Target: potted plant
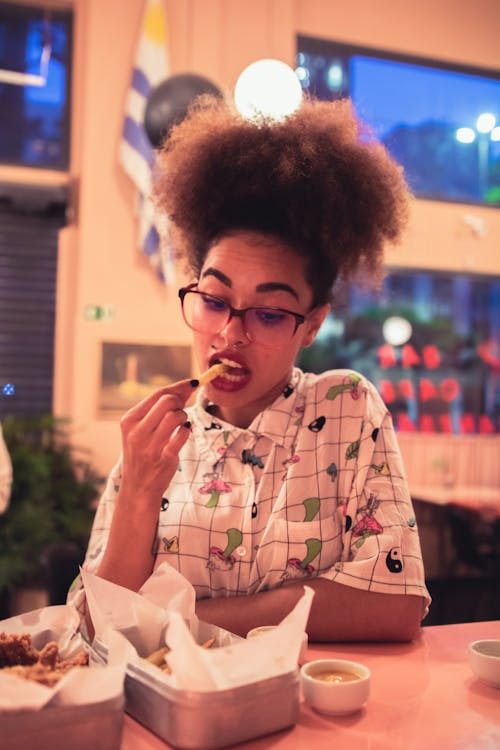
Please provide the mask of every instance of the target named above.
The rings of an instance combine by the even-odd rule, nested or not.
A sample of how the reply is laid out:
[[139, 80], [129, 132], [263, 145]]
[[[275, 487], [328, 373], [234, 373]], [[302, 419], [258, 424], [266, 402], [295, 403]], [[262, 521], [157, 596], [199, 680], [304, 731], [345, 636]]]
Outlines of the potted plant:
[[29, 417], [9, 416], [1, 420], [5, 441], [12, 461], [13, 477], [10, 505], [0, 519], [0, 590], [5, 601], [11, 598], [16, 590], [23, 587], [46, 587], [51, 565], [60, 569], [55, 571], [61, 578], [76, 574], [78, 562], [73, 561], [73, 565], [64, 564], [64, 554], [60, 554], [59, 564], [51, 562], [57, 558], [57, 551], [74, 550], [74, 555], [83, 554], [89, 537], [94, 513], [94, 504], [104, 480], [94, 469], [83, 451], [71, 445], [68, 434], [68, 420], [47, 415]]

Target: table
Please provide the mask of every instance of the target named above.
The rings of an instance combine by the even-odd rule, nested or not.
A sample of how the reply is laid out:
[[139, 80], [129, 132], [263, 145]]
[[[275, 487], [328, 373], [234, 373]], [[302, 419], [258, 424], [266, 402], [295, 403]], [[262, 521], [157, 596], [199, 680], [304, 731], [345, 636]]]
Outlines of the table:
[[460, 485], [447, 487], [443, 486], [416, 486], [412, 485], [410, 489], [413, 500], [430, 503], [441, 506], [452, 505], [457, 505], [467, 509], [500, 517], [500, 487], [476, 486]]
[[500, 487], [459, 485], [447, 487], [443, 486], [418, 486], [414, 485], [410, 488], [420, 532], [420, 537], [427, 578], [454, 576], [461, 565], [472, 566], [477, 570], [488, 571], [500, 575], [500, 541], [499, 537], [500, 511]]
[[[310, 645], [306, 660], [333, 656], [358, 660], [372, 669], [372, 687], [369, 702], [361, 712], [345, 717], [330, 717], [319, 715], [302, 702], [297, 724], [293, 728], [236, 746], [240, 750], [328, 750], [498, 750], [500, 746], [500, 690], [481, 683], [470, 670], [467, 658], [467, 645], [474, 640], [484, 638], [500, 638], [500, 620], [427, 627], [422, 628], [422, 635], [412, 644], [352, 644]], [[169, 746], [126, 715], [121, 750], [166, 750]]]

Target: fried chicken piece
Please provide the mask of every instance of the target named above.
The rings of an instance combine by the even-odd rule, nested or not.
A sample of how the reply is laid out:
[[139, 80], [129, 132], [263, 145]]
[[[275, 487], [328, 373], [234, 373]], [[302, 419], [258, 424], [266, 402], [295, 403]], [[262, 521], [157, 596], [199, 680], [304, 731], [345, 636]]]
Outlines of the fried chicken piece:
[[4, 668], [2, 673], [7, 673], [20, 678], [36, 682], [49, 687], [54, 687], [63, 675], [60, 673], [54, 671], [49, 667], [39, 663], [31, 665], [18, 665]]
[[3, 671], [24, 679], [32, 680], [52, 688], [70, 669], [88, 665], [88, 655], [85, 651], [81, 651], [71, 657], [64, 659], [59, 659], [59, 648], [57, 643], [53, 641], [49, 642], [39, 651], [32, 646], [30, 634], [15, 635], [9, 635], [5, 633], [0, 633], [0, 667]]
[[61, 659], [55, 663], [55, 671], [65, 673], [65, 672], [74, 667], [88, 666], [89, 662], [89, 658], [88, 653], [82, 650], [78, 652], [73, 656], [65, 659]]
[[8, 634], [4, 632], [0, 632], [0, 668], [18, 665], [30, 665], [36, 663], [38, 659], [38, 651], [32, 646], [30, 634]]
[[59, 655], [59, 651], [58, 644], [52, 641], [47, 643], [39, 652], [38, 659], [39, 663], [52, 669], [55, 669], [57, 660]]

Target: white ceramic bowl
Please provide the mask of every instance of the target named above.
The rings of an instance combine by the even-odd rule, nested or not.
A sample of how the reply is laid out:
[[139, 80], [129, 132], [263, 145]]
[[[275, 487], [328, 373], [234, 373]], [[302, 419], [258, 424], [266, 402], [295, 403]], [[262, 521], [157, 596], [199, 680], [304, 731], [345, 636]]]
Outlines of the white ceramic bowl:
[[[251, 638], [259, 635], [268, 631], [274, 630], [278, 626], [272, 625], [268, 625], [266, 626], [261, 626], [251, 629], [247, 634], [246, 638]], [[306, 657], [308, 645], [308, 636], [306, 632], [304, 632], [298, 661], [299, 665], [304, 663]]]
[[494, 687], [500, 688], [500, 639], [492, 639], [490, 640], [478, 640], [469, 644], [468, 649], [468, 656], [471, 669], [478, 678], [485, 683]]
[[[360, 663], [343, 659], [333, 659], [329, 658], [317, 660], [304, 664], [301, 669], [300, 676], [302, 691], [304, 699], [312, 708], [321, 713], [333, 715], [344, 715], [353, 713], [361, 709], [369, 697], [371, 677], [371, 672], [368, 667]], [[334, 681], [333, 674], [346, 673], [355, 677], [347, 681]], [[318, 675], [330, 674], [332, 681], [326, 681]]]

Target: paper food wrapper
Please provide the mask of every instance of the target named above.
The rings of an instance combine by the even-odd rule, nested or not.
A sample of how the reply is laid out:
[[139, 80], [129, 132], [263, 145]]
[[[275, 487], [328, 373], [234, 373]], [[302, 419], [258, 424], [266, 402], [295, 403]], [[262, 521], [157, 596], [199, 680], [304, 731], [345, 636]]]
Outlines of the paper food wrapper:
[[[304, 594], [294, 608], [275, 629], [248, 640], [197, 619], [195, 612], [195, 592], [190, 583], [167, 563], [163, 563], [150, 577], [139, 593], [118, 586], [85, 571], [81, 572], [89, 610], [94, 626], [96, 639], [105, 645], [110, 628], [114, 628], [127, 638], [134, 648], [129, 660], [138, 664], [157, 678], [161, 676], [170, 684], [180, 689], [203, 691], [224, 690], [283, 674], [296, 670], [314, 591], [304, 585]], [[170, 649], [167, 660], [172, 671], [169, 675], [143, 659], [167, 643]], [[215, 647], [208, 649], [199, 645], [211, 637], [215, 637]]]
[[[0, 668], [0, 717], [2, 711], [38, 710], [48, 705], [73, 705], [92, 704], [115, 698], [123, 692], [125, 666], [130, 646], [126, 640], [118, 633], [109, 629], [106, 634], [109, 644], [109, 658], [107, 666], [89, 664], [89, 667], [72, 669], [52, 688], [5, 673]], [[61, 658], [69, 658], [85, 648], [85, 643], [78, 632], [80, 622], [78, 613], [71, 606], [62, 605], [42, 608], [0, 622], [0, 632], [20, 635], [26, 633], [31, 635], [33, 645], [39, 650], [49, 641], [57, 641]]]

